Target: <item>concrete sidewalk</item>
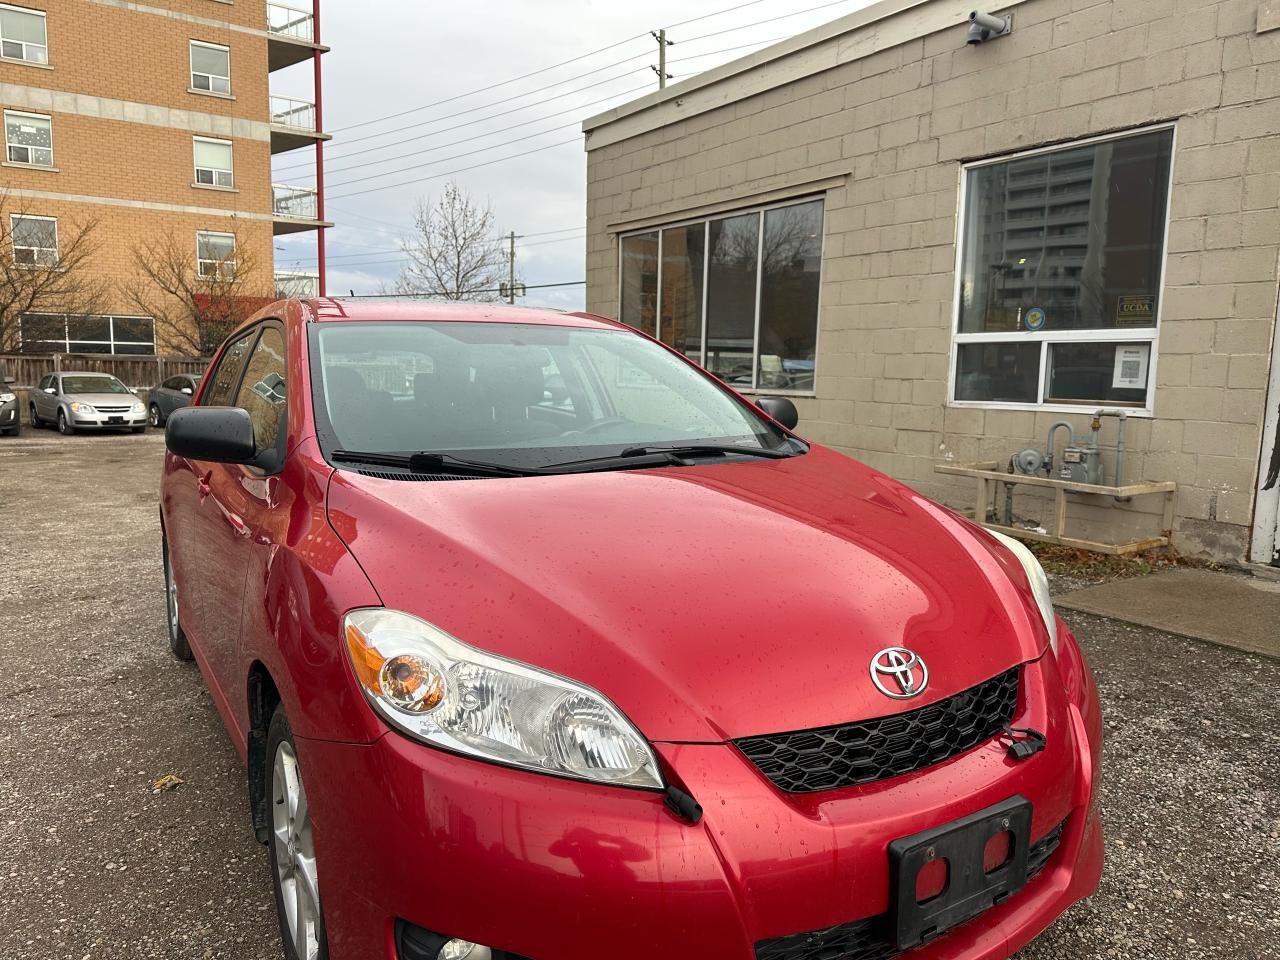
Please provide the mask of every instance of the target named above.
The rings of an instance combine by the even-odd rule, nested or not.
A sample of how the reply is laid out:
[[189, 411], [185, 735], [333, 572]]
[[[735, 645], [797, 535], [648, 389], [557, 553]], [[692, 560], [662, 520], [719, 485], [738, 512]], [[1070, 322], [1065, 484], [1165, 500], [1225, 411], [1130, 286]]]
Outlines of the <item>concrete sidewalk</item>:
[[1187, 568], [1181, 568], [1145, 577], [1115, 580], [1054, 598], [1058, 607], [1090, 613], [1220, 645], [1280, 659], [1280, 583], [1244, 575]]

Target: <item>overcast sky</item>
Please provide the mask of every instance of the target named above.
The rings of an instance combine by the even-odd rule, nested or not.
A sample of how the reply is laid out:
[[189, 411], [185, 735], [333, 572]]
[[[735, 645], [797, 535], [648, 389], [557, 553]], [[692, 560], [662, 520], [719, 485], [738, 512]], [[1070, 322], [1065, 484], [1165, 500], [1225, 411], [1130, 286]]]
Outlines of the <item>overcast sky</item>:
[[[584, 278], [585, 163], [579, 122], [586, 117], [655, 88], [656, 43], [647, 31], [668, 27], [671, 84], [868, 5], [872, 0], [652, 0], [640, 3], [599, 0], [362, 0], [322, 4], [322, 41], [333, 49], [323, 58], [325, 127], [335, 138], [326, 146], [327, 217], [336, 224], [328, 233], [329, 293], [371, 293], [398, 274], [399, 240], [406, 232], [418, 197], [434, 197], [449, 178], [494, 210], [497, 232], [525, 235], [517, 244], [517, 269], [527, 285], [578, 281]], [[315, 269], [315, 243], [311, 233], [276, 238], [276, 269]], [[315, 174], [310, 150], [276, 156], [274, 182], [313, 185]], [[272, 75], [272, 93], [311, 98], [311, 66], [299, 65]], [[525, 303], [573, 309], [583, 307], [582, 286], [530, 291]]]

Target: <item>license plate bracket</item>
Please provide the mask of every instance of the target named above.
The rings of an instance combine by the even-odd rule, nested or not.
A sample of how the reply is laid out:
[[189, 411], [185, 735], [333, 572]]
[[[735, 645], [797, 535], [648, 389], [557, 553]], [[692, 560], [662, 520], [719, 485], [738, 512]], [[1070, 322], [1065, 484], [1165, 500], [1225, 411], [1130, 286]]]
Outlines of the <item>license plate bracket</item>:
[[[889, 843], [890, 872], [890, 926], [898, 950], [906, 950], [926, 942], [1010, 897], [1026, 884], [1032, 805], [1027, 799], [1019, 795], [947, 824]], [[941, 893], [921, 904], [916, 898], [918, 873], [930, 863], [944, 857], [948, 865], [947, 881]], [[984, 867], [984, 856], [989, 839], [1005, 831], [1011, 834], [1008, 859], [988, 874]]]
[[106, 421], [110, 424], [121, 424], [124, 422], [124, 418], [121, 416], [109, 416]]

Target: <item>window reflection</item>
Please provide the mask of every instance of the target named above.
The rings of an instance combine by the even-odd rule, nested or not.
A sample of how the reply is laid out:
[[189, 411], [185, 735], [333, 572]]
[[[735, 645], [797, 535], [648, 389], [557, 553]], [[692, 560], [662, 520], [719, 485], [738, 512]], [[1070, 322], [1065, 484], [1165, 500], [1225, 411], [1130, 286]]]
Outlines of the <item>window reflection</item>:
[[622, 256], [623, 260], [620, 317], [623, 322], [650, 335], [656, 334], [656, 320], [658, 273], [658, 236], [656, 232], [622, 238]]
[[771, 209], [765, 213], [762, 264], [759, 352], [757, 386], [761, 388], [813, 390], [817, 315], [820, 280], [823, 211], [821, 201]]
[[727, 382], [739, 386], [751, 386], [752, 379], [759, 242], [759, 213], [711, 221], [707, 311], [706, 368]]
[[705, 246], [705, 227], [703, 223], [662, 230], [661, 311], [660, 336], [661, 340], [697, 362], [701, 363], [702, 335], [702, 300]]

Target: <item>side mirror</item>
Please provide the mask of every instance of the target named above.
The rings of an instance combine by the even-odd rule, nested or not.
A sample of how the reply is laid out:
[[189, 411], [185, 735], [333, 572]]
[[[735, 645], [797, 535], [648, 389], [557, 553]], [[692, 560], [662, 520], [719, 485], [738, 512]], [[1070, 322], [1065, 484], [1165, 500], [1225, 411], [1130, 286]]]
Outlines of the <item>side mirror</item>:
[[255, 463], [257, 456], [251, 420], [247, 409], [233, 407], [184, 407], [171, 414], [166, 423], [165, 437], [168, 450], [176, 455], [192, 460], [244, 464]]
[[788, 397], [760, 397], [755, 404], [768, 415], [787, 429], [792, 430], [797, 426], [799, 419], [798, 411], [794, 404]]
[[182, 387], [181, 392], [186, 395], [189, 396], [193, 395], [193, 390], [189, 387]]
[[56, 388], [52, 387], [47, 387], [42, 391], [49, 395], [56, 395]]
[[129, 387], [131, 388], [128, 388], [130, 393], [134, 395], [138, 395], [138, 388], [134, 387]]

